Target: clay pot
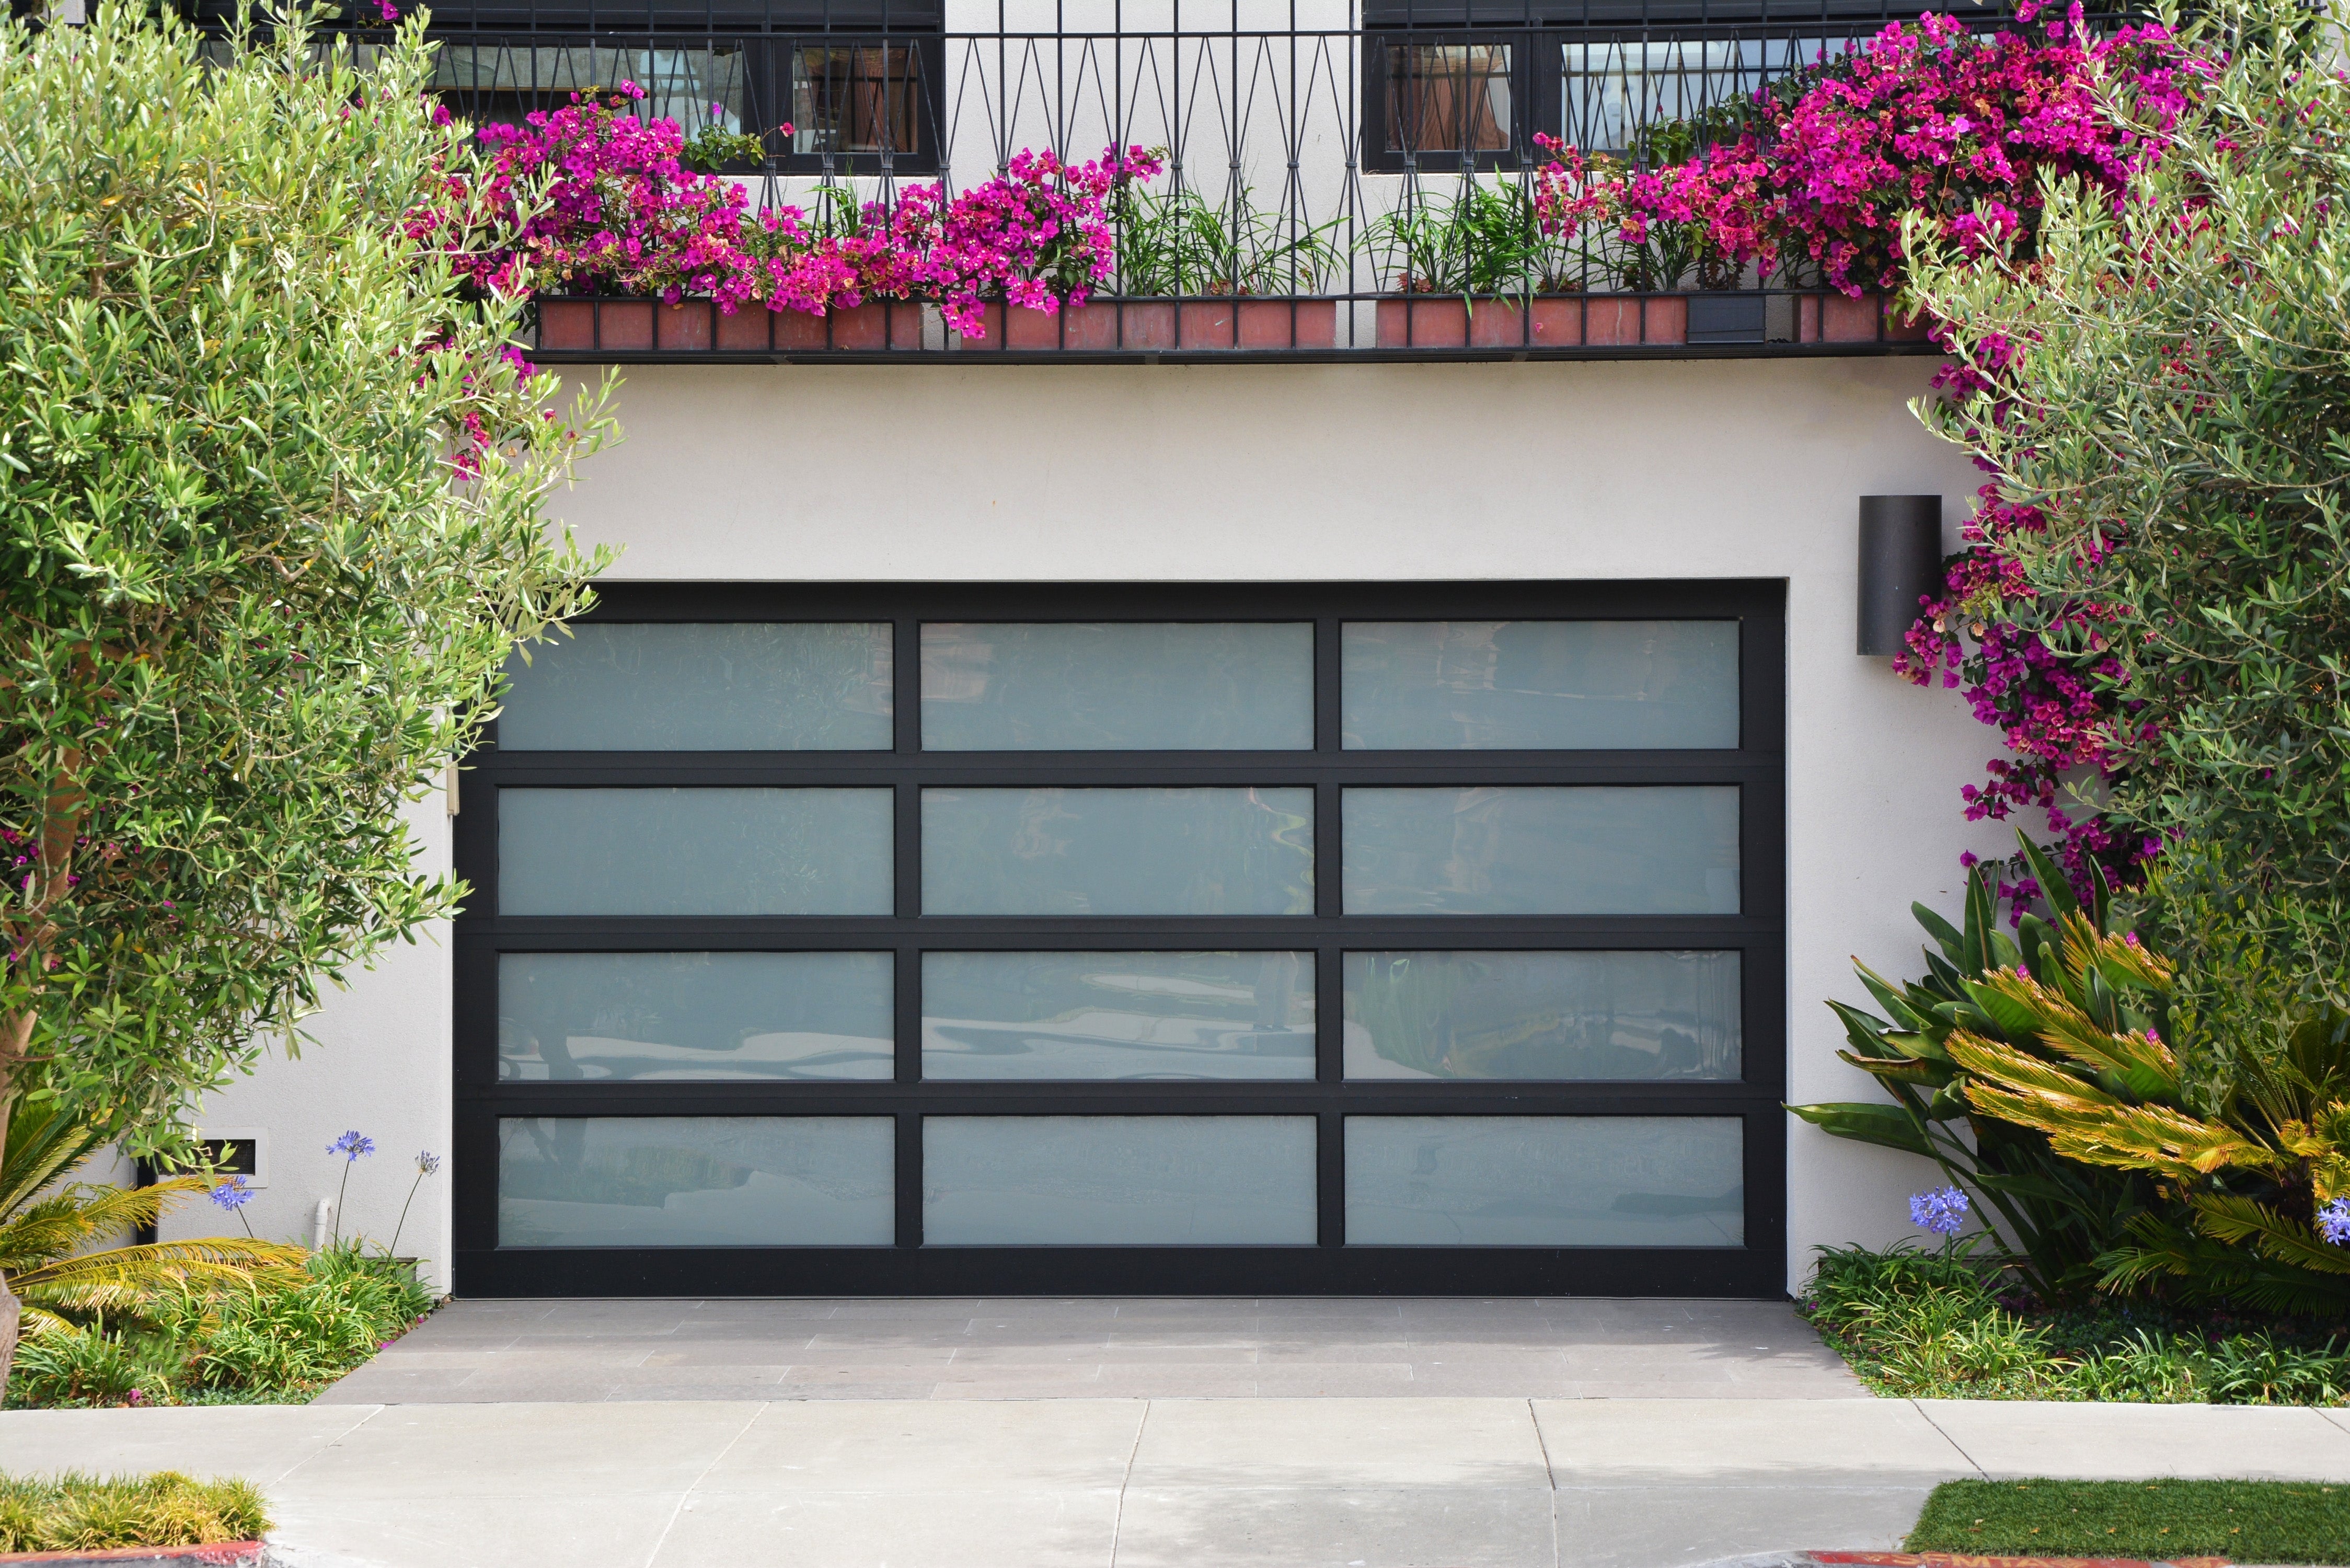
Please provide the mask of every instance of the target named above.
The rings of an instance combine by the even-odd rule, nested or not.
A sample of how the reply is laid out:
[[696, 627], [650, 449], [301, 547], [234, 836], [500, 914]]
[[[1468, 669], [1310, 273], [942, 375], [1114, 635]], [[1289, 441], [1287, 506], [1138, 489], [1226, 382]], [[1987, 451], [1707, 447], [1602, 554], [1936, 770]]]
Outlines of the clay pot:
[[1585, 343], [1594, 346], [1650, 346], [1684, 344], [1687, 339], [1688, 300], [1684, 296], [1594, 296], [1587, 302]]
[[1800, 341], [1837, 343], [1926, 340], [1929, 325], [1922, 316], [1904, 317], [1894, 311], [1886, 296], [1872, 293], [1855, 297], [1839, 293], [1804, 296], [1800, 303], [1798, 336]]
[[715, 346], [721, 352], [767, 352], [773, 346], [772, 334], [777, 314], [754, 304], [743, 306], [732, 314], [717, 313], [715, 322]]
[[538, 302], [538, 347], [545, 351], [642, 351], [654, 348], [654, 301], [637, 299], [567, 299]]
[[779, 351], [846, 350], [849, 351], [916, 350], [921, 347], [921, 306], [908, 302], [870, 302], [852, 309], [834, 309], [823, 317], [791, 309], [772, 312], [773, 347]]

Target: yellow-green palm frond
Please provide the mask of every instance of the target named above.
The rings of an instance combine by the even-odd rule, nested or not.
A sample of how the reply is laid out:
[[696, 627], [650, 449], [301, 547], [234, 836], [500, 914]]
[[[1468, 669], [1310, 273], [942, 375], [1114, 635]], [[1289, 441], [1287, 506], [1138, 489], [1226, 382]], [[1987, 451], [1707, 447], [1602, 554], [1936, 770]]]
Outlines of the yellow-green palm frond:
[[49, 1334], [77, 1332], [77, 1327], [68, 1320], [35, 1303], [24, 1303], [21, 1306], [19, 1327], [20, 1337], [28, 1338]]
[[0, 1219], [14, 1215], [86, 1159], [105, 1139], [100, 1127], [78, 1121], [59, 1110], [56, 1101], [32, 1102], [16, 1099], [6, 1109], [7, 1137], [5, 1158], [0, 1158]]
[[85, 1250], [93, 1242], [155, 1223], [173, 1201], [205, 1191], [205, 1184], [196, 1178], [174, 1178], [140, 1189], [74, 1185], [27, 1205], [0, 1227], [0, 1271], [11, 1278]]
[[196, 1241], [130, 1246], [74, 1255], [9, 1278], [8, 1283], [21, 1299], [58, 1310], [77, 1312], [116, 1312], [134, 1305], [159, 1292], [188, 1287], [216, 1288], [249, 1284], [257, 1272], [299, 1269], [306, 1253], [288, 1244], [237, 1238], [212, 1238]]
[[2115, 1168], [2150, 1170], [2186, 1181], [2228, 1166], [2273, 1170], [2282, 1159], [2276, 1151], [2245, 1139], [2232, 1131], [2161, 1106], [2134, 1106], [2054, 1091], [1977, 1081], [1967, 1085], [1967, 1099], [1982, 1114], [2046, 1133], [2055, 1152], [2081, 1162]]
[[[2012, 1092], [2049, 1096], [2085, 1106], [2120, 1106], [2122, 1103], [2072, 1069], [1966, 1030], [1956, 1030], [1945, 1044], [1952, 1059], [1975, 1076]], [[1983, 1085], [1970, 1084], [1970, 1095]]]
[[2140, 986], [2161, 994], [2169, 992], [2174, 975], [2173, 964], [2133, 940], [2132, 933], [2097, 935], [2093, 922], [2076, 913], [2064, 919], [2068, 950], [2081, 950], [2087, 963], [2102, 973], [2109, 983], [2119, 987]]
[[2289, 1219], [2265, 1206], [2241, 1196], [2189, 1192], [2186, 1199], [2196, 1214], [2198, 1228], [2217, 1241], [2238, 1245], [2249, 1243], [2264, 1257], [2324, 1273], [2350, 1274], [2350, 1250], [2324, 1242], [2308, 1225]]
[[2095, 1071], [2114, 1075], [2129, 1093], [2138, 1098], [2165, 1097], [2178, 1093], [2179, 1070], [2175, 1055], [2157, 1039], [2139, 1032], [2118, 1033], [2106, 1028], [2061, 989], [2012, 970], [2002, 970], [1968, 983], [1970, 995], [2011, 1036], [2041, 1040], [2056, 1052]]

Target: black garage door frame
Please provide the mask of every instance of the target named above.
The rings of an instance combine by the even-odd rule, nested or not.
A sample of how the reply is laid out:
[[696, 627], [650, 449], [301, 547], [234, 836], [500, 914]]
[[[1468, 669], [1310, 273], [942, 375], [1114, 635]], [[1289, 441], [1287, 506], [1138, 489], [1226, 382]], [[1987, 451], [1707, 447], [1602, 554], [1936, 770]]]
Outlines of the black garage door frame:
[[[893, 752], [500, 753], [494, 724], [465, 766], [454, 863], [473, 891], [454, 923], [455, 1288], [463, 1295], [1564, 1294], [1782, 1297], [1785, 1283], [1784, 583], [1772, 580], [1393, 584], [609, 584], [589, 618], [619, 622], [883, 621], [895, 625]], [[1341, 1077], [1340, 956], [1347, 949], [1730, 949], [1742, 954], [1742, 1078], [1733, 1082], [1361, 1082]], [[1742, 741], [1736, 751], [1346, 752], [1339, 745], [1339, 627], [1344, 620], [1734, 618], [1740, 625]], [[1732, 784], [1741, 789], [1741, 914], [1641, 917], [1342, 917], [1337, 867], [1344, 785]], [[1317, 957], [1316, 1071], [1312, 1081], [1185, 1083], [923, 1082], [920, 1076], [922, 951], [1174, 948], [1313, 950]], [[1744, 1244], [1735, 1247], [1399, 1247], [1345, 1244], [1345, 1117], [1380, 1114], [1737, 1117], [1743, 1125]], [[920, 916], [920, 792], [924, 785], [1305, 785], [1315, 789], [1315, 913], [1270, 918], [951, 918]], [[1313, 621], [1317, 743], [1313, 753], [930, 753], [919, 750], [919, 628], [922, 621]], [[896, 1245], [877, 1247], [502, 1248], [497, 1244], [500, 1117], [760, 1116], [893, 1117], [896, 1128]], [[866, 918], [568, 918], [496, 916], [498, 792], [503, 787], [887, 786], [895, 792], [895, 915]], [[500, 953], [681, 950], [895, 952], [895, 1079], [856, 1082], [594, 1083], [499, 1082], [497, 971]], [[1308, 1246], [923, 1246], [922, 1117], [945, 1115], [1308, 1115], [1316, 1119], [1318, 1244]]]

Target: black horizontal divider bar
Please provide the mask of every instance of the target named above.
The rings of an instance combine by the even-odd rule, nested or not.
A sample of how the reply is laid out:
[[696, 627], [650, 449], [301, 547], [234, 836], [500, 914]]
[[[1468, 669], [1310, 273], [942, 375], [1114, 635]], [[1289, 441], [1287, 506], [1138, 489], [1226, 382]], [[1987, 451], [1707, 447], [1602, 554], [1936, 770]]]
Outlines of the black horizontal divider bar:
[[[454, 923], [459, 1288], [471, 1293], [607, 1293], [1244, 1291], [1577, 1292], [1773, 1294], [1783, 1286], [1784, 1125], [1783, 706], [1783, 586], [1774, 581], [1619, 584], [607, 585], [588, 622], [887, 621], [893, 628], [891, 749], [859, 753], [501, 753], [494, 721], [469, 767], [457, 865], [475, 892]], [[1721, 1248], [1357, 1248], [1346, 1245], [1346, 1145], [1350, 1116], [1736, 1117], [1744, 1128], [1745, 1244]], [[1458, 619], [1734, 619], [1740, 622], [1741, 743], [1721, 751], [1347, 751], [1340, 727], [1347, 621]], [[496, 1164], [505, 1120], [578, 1117], [886, 1116], [894, 1127], [894, 1244], [873, 1248], [500, 1248]], [[1341, 883], [1345, 790], [1364, 785], [1646, 785], [1723, 784], [1740, 791], [1742, 909], [1732, 913], [1646, 915], [1347, 915]], [[925, 621], [1291, 621], [1313, 626], [1314, 748], [1281, 753], [1119, 752], [926, 753], [920, 749], [920, 626]], [[926, 1117], [1180, 1115], [1313, 1117], [1316, 1244], [1305, 1247], [972, 1248], [924, 1245]], [[1347, 1079], [1344, 973], [1347, 952], [1428, 950], [1731, 950], [1741, 955], [1742, 1069], [1738, 1078], [1564, 1081]], [[586, 916], [497, 914], [497, 811], [504, 788], [882, 787], [893, 792], [891, 913], [868, 916]], [[925, 788], [1305, 787], [1314, 792], [1315, 889], [1311, 912], [1267, 916], [923, 916], [920, 809]], [[892, 955], [895, 1059], [877, 1079], [501, 1080], [496, 971], [505, 953], [861, 951]], [[1297, 1079], [985, 1081], [922, 1079], [922, 961], [927, 952], [1296, 951], [1310, 955], [1315, 988], [1314, 1053]]]

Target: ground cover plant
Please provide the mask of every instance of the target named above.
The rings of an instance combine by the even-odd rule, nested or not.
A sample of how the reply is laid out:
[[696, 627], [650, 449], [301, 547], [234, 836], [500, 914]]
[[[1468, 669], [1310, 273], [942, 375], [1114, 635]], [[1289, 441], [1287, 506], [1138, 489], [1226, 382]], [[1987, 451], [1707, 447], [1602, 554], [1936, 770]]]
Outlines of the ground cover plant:
[[[1887, 1397], [2340, 1406], [2350, 1402], [2350, 1337], [2337, 1322], [2104, 1299], [2054, 1308], [2013, 1285], [1978, 1235], [1933, 1251], [1914, 1247], [1825, 1249], [1798, 1307], [1873, 1390]], [[1944, 1213], [1921, 1212], [1936, 1227], [1963, 1222], [1963, 1199], [1948, 1189]]]
[[146, 1476], [103, 1479], [70, 1472], [45, 1478], [0, 1477], [0, 1552], [90, 1551], [139, 1546], [182, 1546], [260, 1539], [272, 1526], [263, 1498], [248, 1482], [235, 1480], [198, 1480], [167, 1470]]
[[435, 1303], [432, 1293], [415, 1279], [411, 1266], [354, 1241], [319, 1250], [296, 1266], [260, 1272], [232, 1284], [154, 1290], [112, 1311], [75, 1314], [73, 1320], [26, 1336], [10, 1374], [7, 1404], [12, 1407], [236, 1403], [299, 1403], [356, 1367], [424, 1318]]
[[2170, 1559], [2189, 1555], [2224, 1556], [2238, 1562], [2285, 1564], [2341, 1563], [2350, 1540], [2350, 1486], [2281, 1481], [2166, 1480], [2093, 1482], [2029, 1480], [2017, 1481], [1960, 1480], [1942, 1484], [1931, 1495], [1904, 1546], [1907, 1551]]

